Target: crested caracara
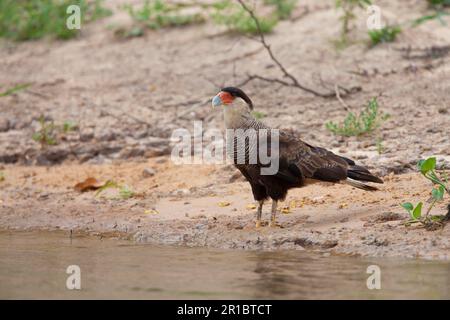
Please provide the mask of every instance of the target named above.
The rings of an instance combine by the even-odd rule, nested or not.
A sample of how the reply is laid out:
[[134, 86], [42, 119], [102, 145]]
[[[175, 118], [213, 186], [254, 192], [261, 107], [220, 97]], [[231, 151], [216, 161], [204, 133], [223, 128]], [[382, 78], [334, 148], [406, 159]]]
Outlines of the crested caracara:
[[[254, 198], [258, 203], [256, 215], [256, 227], [261, 226], [261, 217], [263, 204], [268, 198], [272, 198], [272, 205], [270, 226], [276, 226], [276, 219], [277, 201], [285, 199], [288, 189], [302, 187], [314, 180], [318, 180], [336, 183], [345, 183], [357, 188], [369, 191], [378, 189], [363, 182], [384, 183], [381, 179], [373, 175], [365, 168], [356, 164], [353, 160], [337, 155], [323, 148], [314, 146], [302, 141], [298, 135], [289, 130], [278, 130], [275, 136], [275, 131], [254, 117], [251, 113], [253, 106], [251, 99], [239, 88], [228, 87], [222, 89], [212, 100], [213, 107], [222, 106], [225, 124], [227, 131], [227, 153], [232, 159], [235, 166], [243, 175], [250, 184]], [[260, 153], [263, 148], [265, 153], [277, 156], [277, 171], [270, 174], [263, 174], [263, 169], [269, 167], [267, 160], [263, 162]], [[252, 131], [254, 134], [246, 134], [241, 140], [235, 132], [231, 139], [229, 133], [239, 131], [242, 136], [243, 132]], [[279, 142], [275, 144], [274, 136]], [[258, 134], [265, 130], [266, 134]]]

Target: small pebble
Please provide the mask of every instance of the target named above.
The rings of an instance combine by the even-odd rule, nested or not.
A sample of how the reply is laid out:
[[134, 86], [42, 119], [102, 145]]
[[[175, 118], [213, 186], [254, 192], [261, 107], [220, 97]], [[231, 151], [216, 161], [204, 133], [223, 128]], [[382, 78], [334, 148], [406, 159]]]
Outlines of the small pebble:
[[142, 173], [142, 176], [145, 178], [153, 177], [156, 173], [154, 169], [150, 168], [145, 168]]

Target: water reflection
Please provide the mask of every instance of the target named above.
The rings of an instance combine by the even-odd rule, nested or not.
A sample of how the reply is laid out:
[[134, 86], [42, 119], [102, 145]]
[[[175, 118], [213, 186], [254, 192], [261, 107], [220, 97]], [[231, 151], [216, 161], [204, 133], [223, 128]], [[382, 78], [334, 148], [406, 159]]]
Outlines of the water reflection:
[[[354, 257], [327, 256], [300, 251], [262, 252], [216, 250], [201, 248], [164, 247], [147, 245], [136, 245], [123, 241], [75, 237], [71, 240], [66, 233], [46, 233], [40, 232], [22, 233], [0, 232], [0, 298], [75, 298], [198, 299], [210, 298], [215, 299], [300, 299], [411, 298], [450, 299], [450, 262], [436, 262], [413, 260], [385, 259], [369, 259]], [[65, 288], [67, 266], [73, 264], [80, 265], [82, 275], [82, 291], [70, 291]], [[378, 265], [382, 272], [382, 290], [368, 290], [366, 286], [366, 267], [372, 264]]]

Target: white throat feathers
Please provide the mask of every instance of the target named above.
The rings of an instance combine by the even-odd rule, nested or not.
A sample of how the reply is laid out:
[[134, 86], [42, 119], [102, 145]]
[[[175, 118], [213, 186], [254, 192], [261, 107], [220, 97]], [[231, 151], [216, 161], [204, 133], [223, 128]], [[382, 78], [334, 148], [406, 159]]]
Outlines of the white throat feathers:
[[241, 128], [247, 124], [250, 120], [255, 120], [251, 114], [249, 106], [240, 98], [236, 98], [231, 104], [225, 105], [222, 106], [223, 110], [225, 124], [226, 128], [231, 129], [236, 129]]

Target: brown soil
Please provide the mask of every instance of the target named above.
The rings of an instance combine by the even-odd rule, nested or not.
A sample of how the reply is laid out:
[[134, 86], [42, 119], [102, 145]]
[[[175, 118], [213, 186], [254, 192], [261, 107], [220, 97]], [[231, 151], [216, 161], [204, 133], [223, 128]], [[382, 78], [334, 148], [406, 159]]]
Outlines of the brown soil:
[[[244, 88], [253, 99], [257, 110], [268, 116], [263, 120], [273, 126], [297, 129], [307, 141], [353, 158], [388, 180], [380, 192], [366, 193], [346, 186], [317, 184], [290, 193], [288, 201], [297, 200], [300, 207], [279, 216], [283, 228], [274, 230], [267, 228], [256, 231], [252, 228], [253, 211], [245, 208], [252, 201], [249, 187], [243, 182], [228, 183], [235, 170], [229, 167], [189, 166], [175, 167], [166, 156], [171, 150], [168, 140], [173, 130], [180, 127], [192, 130], [194, 120], [203, 120], [205, 130], [222, 126], [222, 113], [211, 111], [209, 100], [223, 84], [230, 85], [242, 82], [248, 72], [278, 78], [279, 72], [258, 43], [245, 37], [224, 33], [222, 28], [209, 23], [187, 27], [147, 32], [143, 38], [118, 39], [108, 25], [130, 25], [128, 14], [117, 8], [123, 1], [107, 1], [114, 12], [114, 16], [83, 26], [80, 38], [64, 42], [47, 40], [22, 43], [2, 42], [0, 48], [0, 92], [20, 83], [32, 83], [31, 88], [0, 99], [0, 162], [4, 163], [5, 182], [0, 182], [0, 228], [59, 228], [100, 232], [124, 231], [141, 241], [238, 248], [315, 248], [350, 254], [410, 256], [444, 259], [450, 258], [449, 226], [435, 231], [403, 226], [405, 216], [398, 203], [428, 199], [430, 187], [419, 175], [411, 173], [418, 159], [433, 155], [439, 159], [439, 168], [448, 168], [450, 163], [449, 66], [449, 51], [432, 49], [446, 47], [450, 41], [450, 29], [433, 20], [414, 29], [406, 26], [409, 21], [426, 13], [425, 2], [409, 1], [377, 1], [386, 22], [405, 24], [404, 30], [396, 42], [369, 48], [366, 42], [365, 15], [361, 12], [352, 36], [358, 40], [346, 49], [336, 51], [333, 42], [339, 35], [339, 14], [328, 1], [303, 1], [294, 15], [300, 18], [281, 22], [267, 38], [279, 60], [306, 85], [322, 91], [333, 89], [336, 84], [347, 87], [360, 86], [361, 91], [344, 98], [352, 111], [358, 111], [370, 98], [377, 96], [382, 110], [392, 116], [375, 134], [355, 138], [337, 138], [325, 129], [324, 121], [343, 119], [347, 112], [337, 99], [321, 99], [296, 89], [255, 81], [248, 83]], [[73, 189], [74, 184], [89, 176], [125, 182], [140, 194], [129, 200], [96, 199], [93, 193], [78, 194]], [[43, 150], [30, 138], [38, 126], [38, 117], [42, 114], [60, 124], [69, 119], [79, 124], [79, 130], [59, 137], [59, 144]], [[157, 171], [154, 177], [142, 178], [142, 170], [151, 166]], [[376, 144], [377, 137], [382, 140], [383, 150], [379, 155]], [[445, 214], [444, 203], [436, 208], [436, 213]], [[232, 203], [226, 207], [219, 207], [216, 203], [225, 201]], [[63, 164], [49, 168], [36, 165]], [[159, 214], [143, 213], [154, 208]], [[390, 173], [409, 173], [404, 175], [387, 176]]]

